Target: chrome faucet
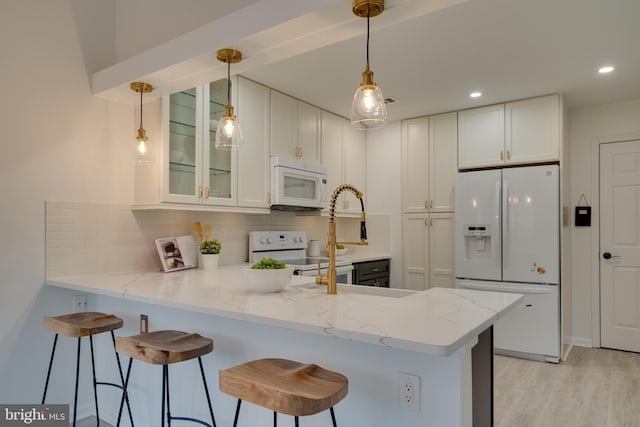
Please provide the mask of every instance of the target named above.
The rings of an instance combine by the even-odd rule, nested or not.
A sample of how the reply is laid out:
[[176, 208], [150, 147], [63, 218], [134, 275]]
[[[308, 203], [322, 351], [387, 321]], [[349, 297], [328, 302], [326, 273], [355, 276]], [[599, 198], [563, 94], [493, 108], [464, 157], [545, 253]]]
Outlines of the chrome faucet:
[[[363, 198], [363, 193], [354, 186], [350, 184], [340, 184], [334, 191], [330, 200], [329, 229], [328, 241], [329, 265], [327, 276], [322, 276], [320, 272], [320, 264], [318, 264], [318, 274], [316, 278], [316, 283], [327, 285], [327, 294], [337, 294], [336, 275], [336, 244], [357, 245], [368, 245], [366, 231], [366, 219]], [[360, 241], [356, 242], [337, 242], [336, 233], [336, 227], [335, 212], [337, 197], [344, 191], [351, 191], [360, 201], [361, 206]]]

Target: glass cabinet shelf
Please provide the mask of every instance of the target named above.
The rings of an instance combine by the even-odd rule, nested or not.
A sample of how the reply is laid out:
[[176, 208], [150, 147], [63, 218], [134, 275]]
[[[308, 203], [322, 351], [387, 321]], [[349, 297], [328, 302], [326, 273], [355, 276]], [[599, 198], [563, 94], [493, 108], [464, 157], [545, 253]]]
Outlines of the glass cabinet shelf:
[[[171, 161], [170, 164], [171, 170], [177, 172], [182, 172], [193, 173], [197, 165], [193, 164], [175, 162]], [[213, 168], [209, 168], [210, 174], [213, 175], [229, 175], [232, 171], [225, 169]]]

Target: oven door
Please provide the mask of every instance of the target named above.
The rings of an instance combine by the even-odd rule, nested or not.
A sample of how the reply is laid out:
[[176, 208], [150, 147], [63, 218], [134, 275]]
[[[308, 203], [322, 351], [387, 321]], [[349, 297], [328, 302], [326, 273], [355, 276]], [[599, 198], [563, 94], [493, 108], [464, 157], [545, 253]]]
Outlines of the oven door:
[[[336, 267], [336, 282], [344, 284], [353, 284], [353, 272], [354, 268], [353, 265], [348, 265], [344, 266]], [[303, 276], [311, 276], [315, 277], [318, 273], [316, 268], [312, 270], [296, 271], [295, 270], [295, 274]], [[326, 276], [329, 268], [321, 268], [320, 272], [322, 276]]]
[[274, 166], [272, 173], [272, 194], [273, 198], [271, 207], [275, 209], [285, 209], [298, 207], [312, 209], [322, 209], [326, 182], [326, 174], [312, 170], [306, 170], [290, 168], [285, 166]]

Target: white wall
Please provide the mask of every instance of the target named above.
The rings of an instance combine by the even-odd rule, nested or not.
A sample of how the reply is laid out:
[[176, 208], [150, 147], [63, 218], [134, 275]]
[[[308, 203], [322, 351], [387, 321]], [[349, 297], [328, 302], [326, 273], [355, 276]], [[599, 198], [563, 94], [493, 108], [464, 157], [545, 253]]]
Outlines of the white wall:
[[[593, 163], [599, 160], [593, 156], [595, 138], [629, 134], [640, 131], [640, 99], [570, 110], [572, 165], [571, 213], [575, 207], [581, 194], [584, 193], [592, 206], [592, 213], [596, 213], [599, 208], [596, 189], [593, 184], [598, 182], [598, 177], [594, 175]], [[599, 261], [598, 244], [599, 224], [593, 220], [591, 228], [575, 227], [572, 231], [572, 272], [573, 276], [572, 289], [573, 299], [572, 303], [573, 315], [572, 323], [574, 343], [588, 346], [598, 343], [599, 326], [593, 312], [599, 308], [593, 305], [597, 290]]]
[[[1, 147], [0, 164], [0, 198], [2, 202], [0, 265], [0, 385], [0, 403], [29, 403], [39, 401], [52, 337], [41, 329], [41, 317], [63, 307], [71, 308], [71, 296], [64, 292], [53, 292], [43, 286], [45, 274], [44, 200], [89, 200], [128, 203], [132, 200], [133, 147], [134, 116], [132, 107], [109, 103], [91, 96], [90, 89], [70, 1], [9, 0], [0, 2], [0, 51], [3, 57], [2, 77], [0, 85], [3, 100], [0, 110]], [[62, 345], [61, 357], [71, 358], [71, 349]]]

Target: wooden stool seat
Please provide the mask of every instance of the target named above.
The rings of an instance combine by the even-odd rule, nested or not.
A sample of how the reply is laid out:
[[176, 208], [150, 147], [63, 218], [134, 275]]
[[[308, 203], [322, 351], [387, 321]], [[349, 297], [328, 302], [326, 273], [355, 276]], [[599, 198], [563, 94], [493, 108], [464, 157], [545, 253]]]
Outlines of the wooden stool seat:
[[88, 336], [110, 331], [123, 327], [123, 320], [113, 315], [96, 312], [79, 312], [52, 317], [43, 317], [43, 327], [52, 332], [68, 337], [77, 337]]
[[303, 416], [315, 414], [333, 407], [347, 395], [348, 389], [348, 380], [344, 375], [324, 369], [314, 364], [304, 364], [290, 360], [270, 358], [251, 361], [219, 372], [219, 384], [220, 390], [232, 396], [272, 410], [276, 412], [294, 416]]
[[[123, 320], [115, 315], [96, 312], [80, 312], [51, 317], [43, 317], [43, 328], [55, 333], [41, 404], [45, 404], [50, 379], [59, 336], [72, 337], [77, 339], [76, 367], [72, 427], [76, 426], [80, 369], [81, 343], [83, 337], [88, 337], [90, 345], [91, 363], [92, 370], [95, 407], [95, 418], [100, 419], [98, 400], [98, 386], [110, 386], [124, 390], [124, 378], [119, 357], [115, 351], [115, 335], [113, 331], [123, 326]], [[96, 372], [93, 339], [94, 335], [110, 332], [118, 369], [120, 383], [100, 381], [96, 378]], [[128, 398], [125, 393], [124, 398], [132, 425], [134, 425]]]
[[203, 337], [198, 334], [172, 330], [160, 330], [132, 336], [124, 337], [116, 337], [116, 348], [117, 352], [150, 364], [161, 365], [165, 365], [193, 359], [209, 353], [213, 350], [213, 340]]
[[[160, 330], [127, 337], [116, 337], [116, 352], [130, 357], [124, 384], [124, 389], [116, 426], [119, 426], [125, 401], [132, 365], [134, 359], [153, 365], [162, 365], [162, 384], [161, 425], [165, 426], [165, 407], [168, 424], [170, 427], [172, 420], [188, 421], [198, 423], [208, 427], [216, 427], [215, 419], [201, 356], [213, 351], [213, 340], [202, 336], [196, 333], [190, 333], [174, 330]], [[197, 358], [205, 392], [206, 401], [211, 419], [211, 424], [191, 417], [179, 416], [172, 415], [170, 407], [170, 397], [169, 364], [186, 361]], [[145, 324], [143, 331], [147, 329]]]

